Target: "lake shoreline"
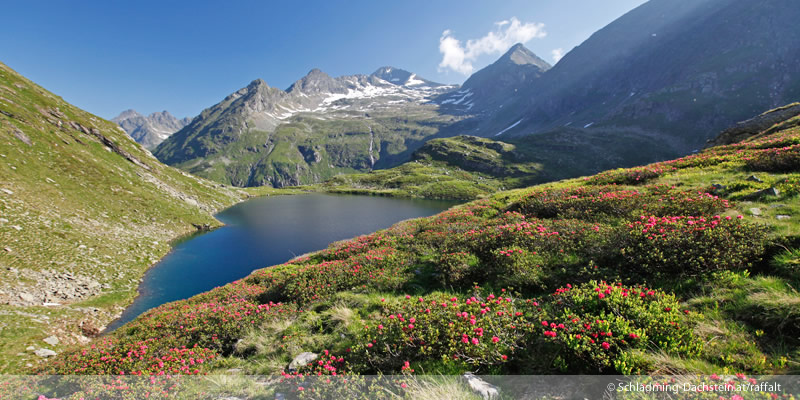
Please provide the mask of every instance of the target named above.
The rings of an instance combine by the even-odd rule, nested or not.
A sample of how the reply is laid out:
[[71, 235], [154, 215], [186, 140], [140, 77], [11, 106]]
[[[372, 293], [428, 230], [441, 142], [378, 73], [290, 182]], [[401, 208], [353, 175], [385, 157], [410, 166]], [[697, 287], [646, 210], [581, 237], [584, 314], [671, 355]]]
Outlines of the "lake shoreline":
[[[206, 227], [198, 228], [196, 224], [194, 230], [188, 229], [172, 238], [168, 242], [169, 248], [157, 257], [159, 258], [142, 271], [138, 278], [135, 290], [131, 290], [136, 295], [128, 297], [129, 301], [116, 303], [111, 305], [114, 309], [122, 309], [114, 317], [102, 326], [98, 327], [97, 337], [104, 336], [116, 329], [108, 329], [112, 326], [120, 319], [126, 309], [138, 299], [142, 294], [140, 290], [142, 284], [147, 273], [169, 255], [177, 245], [196, 236], [204, 234], [224, 227], [225, 223], [216, 218], [218, 214], [237, 205], [253, 199], [274, 196], [287, 196], [304, 194], [313, 192], [296, 188], [285, 189], [281, 188], [274, 188], [258, 187], [256, 188], [238, 188], [242, 196], [235, 202], [222, 207], [212, 209], [211, 213], [215, 220], [218, 224], [205, 228]], [[92, 297], [96, 298], [108, 293], [100, 293]], [[87, 301], [92, 300], [92, 298], [88, 298], [81, 301]], [[129, 291], [124, 291], [123, 294]]]
[[[178, 257], [177, 252], [187, 243], [210, 235], [215, 236], [225, 236], [230, 229], [235, 229], [242, 221], [236, 221], [237, 208], [248, 202], [263, 202], [278, 197], [268, 195], [264, 196], [256, 196], [245, 199], [218, 212], [214, 216], [221, 224], [213, 229], [206, 231], [197, 231], [188, 233], [177, 238], [170, 242], [170, 250], [144, 272], [137, 285], [137, 294], [114, 319], [106, 325], [100, 335], [106, 335], [133, 319], [125, 314], [131, 314], [131, 306], [138, 311], [139, 304], [148, 303], [150, 297], [154, 295], [153, 289], [149, 285], [153, 286], [153, 276], [162, 272], [152, 272], [162, 264], [174, 262], [170, 258]], [[311, 197], [326, 200], [322, 202], [326, 204], [332, 202], [339, 204], [339, 207], [344, 207], [355, 198], [367, 203], [384, 202], [388, 204], [403, 205], [407, 208], [418, 207], [427, 210], [424, 212], [411, 212], [407, 214], [400, 214], [403, 218], [384, 224], [370, 224], [368, 228], [361, 229], [363, 234], [374, 230], [387, 228], [400, 220], [417, 217], [442, 211], [460, 202], [373, 196], [364, 196], [330, 193], [308, 192], [291, 192], [280, 195], [295, 195], [304, 194], [310, 197], [301, 196], [307, 199]], [[273, 265], [277, 265], [295, 258], [300, 254], [311, 253], [322, 250], [332, 242], [351, 238], [360, 234], [349, 235], [345, 234], [322, 239], [317, 238], [316, 247], [310, 248], [304, 248], [295, 252], [296, 248], [292, 248], [295, 244], [285, 244], [287, 253], [277, 257], [272, 257], [268, 259], [273, 261], [260, 261], [252, 260], [247, 268], [247, 272], [238, 278], [244, 277], [255, 270]], [[315, 201], [310, 201], [309, 208], [312, 213], [320, 207], [319, 200]], [[338, 221], [333, 225], [348, 225], [350, 221]], [[182, 298], [173, 298], [167, 302], [181, 300]], [[230, 281], [218, 282], [218, 285], [223, 285]], [[379, 213], [390, 213], [390, 210], [383, 210]], [[306, 214], [301, 212], [293, 216], [297, 219], [299, 214]], [[198, 293], [190, 293], [187, 298]], [[281, 229], [289, 229], [292, 225], [291, 225]], [[226, 262], [225, 258], [218, 262]], [[370, 221], [375, 218], [365, 218]], [[226, 230], [225, 232], [217, 233], [221, 230]], [[280, 240], [276, 237], [271, 240]], [[250, 256], [243, 255], [244, 259]], [[233, 214], [234, 221], [230, 219]], [[354, 216], [352, 220], [359, 219]], [[337, 210], [331, 210], [332, 214]], [[222, 271], [223, 275], [228, 272]], [[175, 278], [176, 282], [181, 279]], [[307, 221], [308, 224], [314, 221]], [[163, 290], [161, 287], [156, 290]], [[205, 290], [213, 289], [209, 287]], [[139, 310], [143, 312], [147, 310]]]

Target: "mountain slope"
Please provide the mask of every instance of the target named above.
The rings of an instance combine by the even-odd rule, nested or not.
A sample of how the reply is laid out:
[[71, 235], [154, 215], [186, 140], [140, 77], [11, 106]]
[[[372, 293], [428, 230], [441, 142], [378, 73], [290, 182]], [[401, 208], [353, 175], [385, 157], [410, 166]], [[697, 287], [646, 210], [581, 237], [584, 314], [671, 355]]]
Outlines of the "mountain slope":
[[371, 75], [356, 75], [333, 78], [316, 68], [285, 90], [270, 87], [259, 79], [204, 111], [188, 125], [160, 145], [153, 153], [160, 160], [200, 176], [239, 186], [284, 186], [320, 182], [341, 173], [349, 173], [394, 165], [406, 160], [411, 151], [449, 122], [451, 117], [438, 115], [435, 105], [425, 103], [427, 99], [454, 88], [449, 86], [432, 83], [405, 71], [385, 66]]
[[169, 250], [169, 241], [180, 235], [195, 231], [195, 226], [219, 225], [212, 215], [215, 211], [239, 201], [243, 194], [194, 177], [160, 163], [115, 124], [80, 110], [21, 76], [7, 66], [0, 64], [0, 244], [0, 352], [0, 370], [12, 371], [39, 358], [24, 350], [28, 346], [53, 348], [41, 342], [44, 337], [56, 335], [63, 345], [84, 340], [120, 313], [118, 307], [132, 301], [142, 273]]
[[761, 111], [797, 100], [800, 94], [800, 32], [792, 28], [800, 13], [792, 0], [737, 1], [733, 0], [651, 0], [606, 26], [570, 52], [556, 65], [526, 89], [524, 100], [505, 108], [494, 116], [491, 129], [485, 129], [479, 134], [488, 136], [519, 121], [513, 134], [541, 132], [566, 126], [582, 129], [613, 129], [623, 127], [660, 135], [676, 148], [676, 156], [699, 148], [711, 137], [709, 133], [718, 131]]
[[[314, 396], [342, 395], [345, 385], [323, 385], [335, 375], [462, 374], [466, 372], [506, 375], [563, 374], [663, 374], [666, 370], [683, 376], [742, 373], [747, 376], [794, 373], [800, 357], [797, 281], [800, 152], [800, 127], [795, 116], [775, 131], [678, 159], [629, 169], [608, 170], [597, 175], [505, 192], [454, 208], [433, 217], [405, 221], [383, 231], [332, 244], [328, 249], [257, 271], [243, 279], [184, 301], [164, 305], [143, 315], [95, 347], [84, 346], [62, 356], [41, 372], [69, 374], [163, 374], [233, 373], [274, 376], [275, 385], [259, 386], [263, 390], [296, 394], [300, 383], [315, 390]], [[539, 392], [518, 381], [503, 394], [513, 398]], [[285, 365], [302, 351], [320, 355], [319, 362]], [[185, 356], [174, 351], [185, 347], [204, 362], [187, 365]], [[140, 357], [125, 357], [147, 341], [147, 352]], [[344, 376], [355, 383], [354, 391], [367, 390], [370, 383]], [[297, 380], [306, 376], [323, 375], [323, 381]], [[401, 379], [392, 389], [402, 393]]]
[[514, 137], [502, 142], [473, 136], [459, 136], [431, 139], [413, 153], [410, 161], [392, 168], [354, 174], [340, 175], [318, 186], [322, 190], [338, 193], [373, 194], [395, 196], [469, 200], [485, 196], [500, 190], [522, 187], [595, 173], [606, 169], [639, 165], [653, 161], [667, 159], [673, 150], [663, 147], [658, 139], [623, 130], [615, 132], [614, 136], [593, 132], [577, 134], [575, 130], [563, 129], [558, 131], [532, 136]]
[[521, 101], [520, 97], [526, 88], [552, 67], [521, 44], [515, 44], [495, 62], [471, 75], [457, 91], [440, 96], [436, 101], [445, 113], [465, 113], [483, 115], [490, 115], [500, 111], [504, 107], [515, 102]]
[[138, 143], [142, 144], [146, 148], [150, 149], [154, 148], [172, 134], [187, 125], [191, 120], [190, 118], [178, 119], [173, 116], [167, 111], [155, 112], [147, 116], [143, 116], [134, 110], [130, 109], [122, 112], [116, 117], [111, 120], [119, 125]]

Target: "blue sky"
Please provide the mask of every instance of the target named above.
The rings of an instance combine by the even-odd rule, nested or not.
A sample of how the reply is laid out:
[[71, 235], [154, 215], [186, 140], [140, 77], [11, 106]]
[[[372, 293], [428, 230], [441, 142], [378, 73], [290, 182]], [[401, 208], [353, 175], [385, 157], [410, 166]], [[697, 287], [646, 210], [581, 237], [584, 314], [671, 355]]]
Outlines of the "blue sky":
[[165, 109], [179, 117], [195, 115], [256, 78], [263, 78], [269, 85], [284, 89], [315, 67], [335, 76], [371, 72], [384, 64], [406, 69], [430, 80], [446, 83], [462, 83], [470, 71], [475, 71], [494, 61], [508, 41], [528, 39], [524, 44], [547, 62], [554, 63], [553, 50], [569, 51], [599, 29], [646, 0], [545, 0], [323, 1], [292, 2], [246, 1], [213, 2], [201, 1], [47, 1], [27, 0], [4, 3], [0, 37], [0, 60], [66, 100], [101, 117], [112, 118], [127, 107], [146, 113]]

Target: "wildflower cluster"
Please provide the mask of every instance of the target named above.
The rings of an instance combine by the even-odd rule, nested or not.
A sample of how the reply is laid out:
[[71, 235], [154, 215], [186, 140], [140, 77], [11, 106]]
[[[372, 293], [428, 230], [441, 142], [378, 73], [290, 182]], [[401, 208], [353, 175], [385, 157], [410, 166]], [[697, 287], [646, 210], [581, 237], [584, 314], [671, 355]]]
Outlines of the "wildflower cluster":
[[244, 331], [272, 319], [281, 317], [296, 310], [295, 306], [272, 303], [260, 304], [253, 300], [263, 292], [263, 288], [238, 281], [188, 300], [170, 303], [150, 311], [124, 327], [112, 337], [106, 337], [85, 348], [66, 353], [59, 359], [50, 364], [44, 372], [56, 374], [162, 375], [177, 374], [190, 375], [203, 373], [208, 362], [231, 351], [234, 343], [242, 336]]
[[794, 145], [777, 148], [770, 148], [757, 151], [746, 162], [747, 167], [755, 171], [778, 172], [790, 172], [800, 170], [800, 144], [794, 144]]
[[684, 356], [697, 356], [702, 348], [702, 342], [693, 335], [693, 325], [687, 311], [683, 310], [675, 298], [660, 291], [641, 286], [630, 287], [593, 281], [576, 287], [568, 286], [556, 291], [547, 308], [549, 316], [542, 319], [540, 323], [541, 336], [561, 346], [563, 357], [557, 361], [565, 371], [596, 372], [614, 371], [625, 374], [641, 373], [649, 367], [636, 357], [632, 350], [645, 350], [655, 348], [668, 353]]
[[602, 185], [610, 184], [633, 185], [642, 184], [659, 177], [668, 172], [678, 170], [674, 167], [655, 165], [633, 168], [612, 170], [600, 173], [590, 178], [589, 182]]
[[505, 363], [515, 352], [520, 350], [531, 334], [532, 321], [537, 318], [539, 311], [534, 301], [513, 298], [504, 291], [497, 295], [475, 296], [463, 298], [434, 295], [426, 297], [408, 297], [400, 303], [387, 305], [381, 318], [365, 326], [353, 350], [353, 357], [361, 360], [361, 365], [370, 365], [382, 371], [406, 371], [414, 368], [415, 363], [427, 360], [440, 360], [446, 364], [466, 365], [470, 368], [482, 368]]
[[741, 216], [733, 218], [729, 216], [723, 217], [718, 215], [711, 217], [676, 216], [654, 217], [643, 216], [637, 221], [630, 223], [619, 229], [618, 241], [624, 264], [632, 271], [655, 275], [679, 273], [684, 274], [704, 274], [715, 270], [740, 269], [747, 267], [758, 260], [765, 250], [766, 242], [766, 228], [757, 225], [740, 223]]
[[509, 207], [511, 209], [519, 211], [526, 215], [539, 218], [580, 219], [586, 221], [610, 221], [621, 218], [632, 218], [646, 213], [660, 216], [667, 215], [707, 215], [720, 212], [730, 207], [729, 201], [706, 192], [690, 192], [677, 190], [676, 188], [662, 185], [652, 185], [636, 190], [626, 190], [613, 186], [581, 187], [550, 191], [534, 191]]

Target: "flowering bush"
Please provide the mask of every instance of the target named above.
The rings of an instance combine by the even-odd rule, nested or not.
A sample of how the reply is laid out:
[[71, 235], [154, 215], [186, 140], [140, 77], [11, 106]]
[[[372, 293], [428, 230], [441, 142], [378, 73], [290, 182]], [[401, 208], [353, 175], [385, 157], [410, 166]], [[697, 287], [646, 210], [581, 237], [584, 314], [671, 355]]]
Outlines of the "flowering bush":
[[261, 302], [290, 300], [304, 304], [317, 301], [343, 289], [386, 290], [393, 290], [402, 286], [410, 276], [406, 268], [410, 263], [410, 255], [393, 247], [374, 247], [364, 246], [355, 251], [344, 251], [345, 258], [308, 264], [289, 264], [279, 267], [257, 271], [245, 279], [246, 283], [264, 286], [263, 293], [258, 297]]
[[777, 184], [777, 187], [781, 193], [782, 193], [786, 196], [795, 196], [800, 194], [800, 176], [796, 175], [792, 175], [792, 176], [783, 180]]
[[794, 144], [794, 145], [777, 148], [771, 148], [758, 151], [750, 158], [746, 162], [747, 167], [755, 171], [780, 172], [791, 172], [800, 170], [800, 144]]
[[240, 280], [198, 296], [190, 300], [169, 303], [146, 313], [119, 330], [112, 337], [106, 337], [86, 348], [68, 352], [47, 366], [42, 372], [53, 374], [163, 375], [170, 374], [203, 374], [207, 363], [232, 350], [233, 345], [246, 331], [264, 322], [296, 311], [296, 306], [272, 303], [260, 304], [253, 301], [263, 291], [263, 287], [251, 285]]
[[53, 365], [54, 371], [61, 374], [104, 375], [158, 375], [179, 374], [188, 375], [199, 374], [205, 370], [204, 364], [216, 358], [219, 354], [213, 350], [196, 345], [188, 348], [184, 346], [176, 347], [160, 342], [171, 343], [173, 338], [162, 339], [156, 338], [150, 338], [144, 341], [138, 342], [117, 341], [112, 339], [105, 340], [70, 356], [66, 365]]
[[668, 217], [642, 216], [640, 220], [621, 227], [618, 232], [618, 242], [625, 266], [631, 271], [648, 275], [682, 274], [687, 275], [698, 275], [717, 270], [736, 269], [746, 268], [759, 260], [765, 249], [768, 240], [765, 227], [740, 222], [742, 218], [720, 217], [722, 216], [706, 217], [678, 216]]
[[445, 365], [452, 365], [468, 370], [483, 369], [504, 364], [517, 351], [523, 348], [526, 339], [531, 337], [531, 321], [538, 318], [539, 310], [534, 301], [516, 299], [502, 293], [497, 296], [490, 294], [484, 297], [478, 295], [467, 298], [461, 298], [441, 294], [424, 297], [408, 297], [402, 302], [387, 305], [381, 317], [365, 327], [357, 339], [357, 344], [353, 347], [351, 364], [369, 366], [379, 372], [412, 372], [417, 363], [430, 360], [439, 360]]
[[659, 177], [665, 173], [678, 169], [674, 167], [653, 164], [655, 165], [633, 168], [612, 170], [600, 173], [588, 179], [588, 181], [594, 184], [606, 185], [611, 184], [633, 185], [642, 184]]
[[541, 319], [539, 329], [543, 337], [558, 344], [563, 350], [563, 356], [556, 361], [564, 371], [605, 372], [614, 370], [620, 373], [629, 374], [646, 372], [649, 367], [630, 350], [646, 350], [654, 348], [673, 354], [684, 356], [697, 356], [702, 348], [702, 343], [693, 333], [691, 322], [674, 296], [640, 286], [629, 287], [593, 281], [577, 287], [568, 286], [556, 291], [548, 309], [548, 315]]
[[510, 206], [511, 210], [519, 211], [526, 215], [539, 218], [572, 218], [590, 220], [606, 217], [620, 217], [629, 215], [635, 210], [640, 208], [643, 203], [642, 199], [646, 193], [635, 190], [621, 190], [613, 186], [602, 186], [600, 187], [581, 187], [550, 191], [536, 191], [529, 194]]
[[673, 215], [706, 215], [720, 212], [730, 207], [728, 201], [706, 192], [690, 192], [680, 191], [673, 187], [661, 185], [644, 187], [639, 190], [624, 190], [614, 186], [580, 187], [551, 191], [535, 191], [508, 207], [525, 215], [540, 218], [573, 218], [588, 221], [601, 221], [635, 217], [643, 214], [660, 216]]

